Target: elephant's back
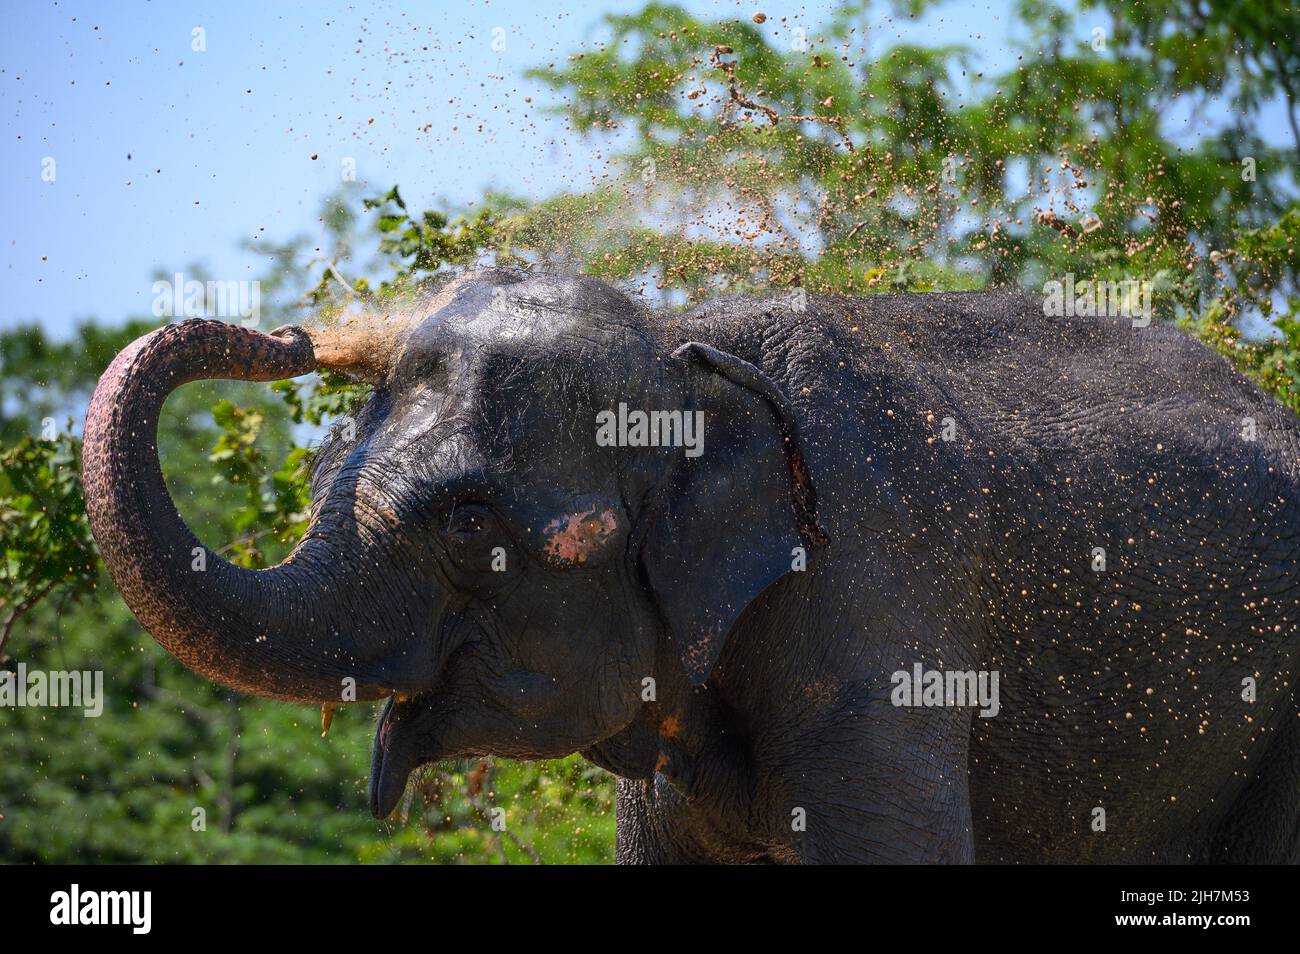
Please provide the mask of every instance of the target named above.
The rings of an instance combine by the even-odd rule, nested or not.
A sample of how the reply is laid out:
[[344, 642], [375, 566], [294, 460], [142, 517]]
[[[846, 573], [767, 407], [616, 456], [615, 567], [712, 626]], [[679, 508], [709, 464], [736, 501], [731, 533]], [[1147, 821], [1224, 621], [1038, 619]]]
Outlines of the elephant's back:
[[[1045, 315], [1041, 297], [1018, 292], [985, 292], [880, 295], [856, 299], [825, 296], [717, 299], [670, 319], [664, 326], [673, 345], [686, 340], [704, 340], [756, 363], [789, 393], [822, 466], [846, 480], [888, 481], [912, 500], [924, 499], [937, 482], [947, 486], [954, 511], [990, 489], [1029, 496], [1015, 505], [1060, 521], [1067, 510], [1128, 512], [1154, 506], [1247, 508], [1273, 497], [1289, 498], [1284, 512], [1295, 515], [1300, 539], [1300, 507], [1288, 502], [1300, 496], [1300, 431], [1294, 416], [1217, 354], [1176, 327], [1153, 322], [1138, 328], [1130, 318]], [[869, 467], [846, 467], [846, 458]]]
[[1011, 291], [883, 297], [856, 302], [862, 316], [876, 326], [879, 339], [902, 351], [911, 373], [939, 381], [962, 412], [998, 451], [1055, 469], [1095, 458], [1181, 454], [1191, 458], [1270, 467], [1294, 479], [1300, 476], [1300, 433], [1295, 416], [1238, 371], [1227, 360], [1176, 327], [1156, 322], [1136, 326], [1130, 317], [1045, 316], [1041, 297]]

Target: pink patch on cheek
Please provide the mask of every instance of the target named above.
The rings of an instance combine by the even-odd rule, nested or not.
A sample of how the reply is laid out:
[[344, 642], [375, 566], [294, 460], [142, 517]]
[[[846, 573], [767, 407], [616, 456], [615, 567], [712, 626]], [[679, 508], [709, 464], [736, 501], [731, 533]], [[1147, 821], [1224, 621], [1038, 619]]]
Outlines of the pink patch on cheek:
[[618, 528], [616, 516], [611, 509], [598, 510], [595, 506], [587, 510], [558, 517], [549, 522], [543, 530], [545, 539], [544, 552], [555, 562], [566, 564], [582, 564], [603, 547]]

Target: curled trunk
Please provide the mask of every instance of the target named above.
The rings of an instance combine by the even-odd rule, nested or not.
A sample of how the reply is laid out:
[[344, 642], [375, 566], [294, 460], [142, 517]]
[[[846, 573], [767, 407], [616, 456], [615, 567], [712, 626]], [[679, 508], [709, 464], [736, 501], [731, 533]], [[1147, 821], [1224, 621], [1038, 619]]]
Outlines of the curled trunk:
[[[422, 667], [410, 655], [418, 644], [414, 625], [399, 612], [395, 626], [355, 625], [355, 607], [375, 605], [374, 581], [355, 567], [380, 567], [380, 537], [358, 526], [346, 505], [323, 509], [287, 561], [267, 570], [240, 569], [203, 546], [180, 518], [164, 484], [155, 442], [159, 415], [167, 394], [188, 381], [217, 378], [266, 381], [306, 374], [317, 367], [312, 342], [301, 328], [286, 328], [268, 335], [216, 321], [198, 320], [167, 325], [137, 340], [116, 357], [100, 380], [90, 404], [84, 435], [84, 481], [89, 522], [109, 573], [133, 612], [157, 641], [189, 668], [232, 688], [262, 696], [295, 701], [334, 702], [347, 699], [348, 680], [354, 680], [357, 700], [415, 689], [411, 682]], [[348, 486], [338, 488], [340, 498], [354, 493], [359, 479], [354, 473]]]

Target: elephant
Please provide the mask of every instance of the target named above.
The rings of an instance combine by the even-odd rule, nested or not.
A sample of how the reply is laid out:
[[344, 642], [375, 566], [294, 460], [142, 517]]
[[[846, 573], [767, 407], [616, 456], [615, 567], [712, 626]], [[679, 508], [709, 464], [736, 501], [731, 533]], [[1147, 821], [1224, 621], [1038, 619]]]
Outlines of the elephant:
[[[376, 818], [389, 815], [418, 765], [452, 757], [556, 758], [577, 752], [616, 776], [616, 858], [620, 863], [1271, 863], [1300, 861], [1300, 712], [1296, 696], [1300, 449], [1294, 416], [1217, 354], [1169, 323], [1045, 313], [1043, 298], [1018, 290], [849, 297], [793, 292], [723, 297], [673, 309], [585, 276], [487, 267], [449, 279], [396, 332], [350, 352], [297, 325], [266, 333], [202, 318], [165, 325], [131, 344], [107, 368], [90, 403], [83, 439], [87, 515], [110, 576], [144, 627], [185, 666], [235, 690], [297, 703], [381, 700], [368, 800]], [[231, 565], [194, 538], [167, 495], [154, 441], [166, 394], [193, 379], [277, 380], [321, 368], [345, 369], [374, 387], [347, 434], [336, 429], [315, 454], [309, 529], [283, 564], [257, 571]]]

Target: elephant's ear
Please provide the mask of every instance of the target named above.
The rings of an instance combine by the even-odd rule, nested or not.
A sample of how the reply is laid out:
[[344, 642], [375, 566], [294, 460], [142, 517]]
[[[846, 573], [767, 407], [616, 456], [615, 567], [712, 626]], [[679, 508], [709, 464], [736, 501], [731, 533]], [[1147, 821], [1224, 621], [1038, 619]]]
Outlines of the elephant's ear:
[[679, 454], [659, 491], [641, 549], [643, 566], [677, 644], [690, 681], [697, 686], [708, 678], [730, 630], [751, 601], [795, 566], [794, 547], [816, 548], [829, 542], [816, 520], [816, 494], [792, 408], [779, 386], [753, 364], [704, 344], [691, 342], [673, 352], [687, 379], [688, 413], [703, 412], [703, 449]]

